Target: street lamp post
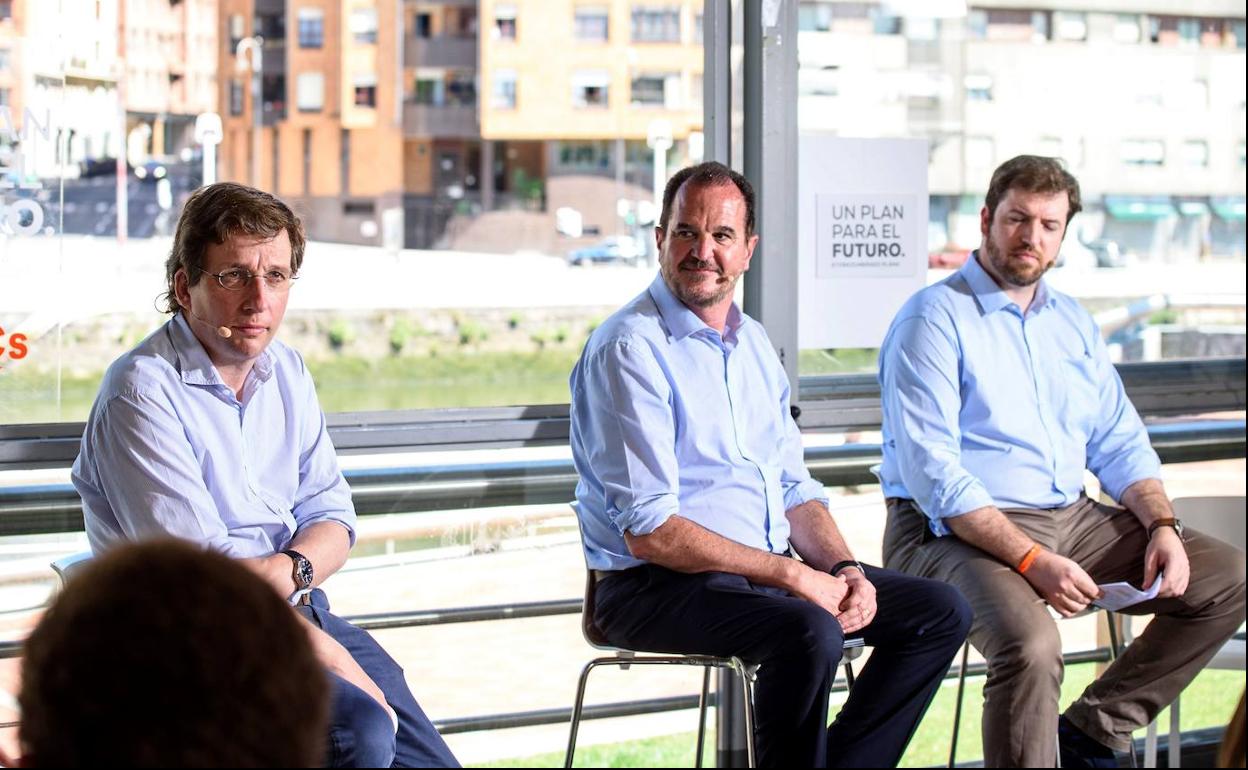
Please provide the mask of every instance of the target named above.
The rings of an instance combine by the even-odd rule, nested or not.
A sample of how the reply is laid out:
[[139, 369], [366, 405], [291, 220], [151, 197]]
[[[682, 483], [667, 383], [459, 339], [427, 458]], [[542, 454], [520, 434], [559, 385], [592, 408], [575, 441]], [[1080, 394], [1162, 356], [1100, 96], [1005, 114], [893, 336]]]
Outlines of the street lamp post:
[[261, 85], [263, 36], [254, 35], [240, 39], [236, 46], [236, 72], [244, 72], [248, 66], [247, 52], [250, 52], [252, 107], [252, 119], [251, 185], [256, 188], [260, 188], [259, 160], [261, 152], [262, 107], [261, 98]]

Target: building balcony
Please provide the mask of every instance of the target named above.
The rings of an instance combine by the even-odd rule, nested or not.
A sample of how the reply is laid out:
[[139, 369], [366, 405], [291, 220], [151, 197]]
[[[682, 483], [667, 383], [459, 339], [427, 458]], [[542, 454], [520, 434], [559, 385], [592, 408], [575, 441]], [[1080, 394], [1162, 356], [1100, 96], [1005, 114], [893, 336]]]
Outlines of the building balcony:
[[422, 104], [405, 103], [404, 108], [404, 134], [408, 137], [435, 137], [470, 138], [480, 136], [477, 106], [471, 104], [435, 106]]
[[404, 66], [429, 67], [477, 68], [478, 64], [477, 53], [477, 39], [473, 37], [459, 37], [442, 36], [427, 38], [406, 38], [404, 49]]

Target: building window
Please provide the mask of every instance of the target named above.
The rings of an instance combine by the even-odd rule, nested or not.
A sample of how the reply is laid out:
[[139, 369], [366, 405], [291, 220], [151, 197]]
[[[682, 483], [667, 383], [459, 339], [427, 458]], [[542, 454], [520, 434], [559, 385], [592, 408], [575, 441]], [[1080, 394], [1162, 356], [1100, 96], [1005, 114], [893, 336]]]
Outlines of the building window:
[[0, 107], [9, 107], [11, 103], [11, 89], [7, 87], [0, 87]]
[[229, 82], [229, 96], [230, 114], [233, 116], [239, 116], [243, 114], [244, 110], [244, 90], [243, 85], [238, 79], [234, 79]]
[[577, 40], [587, 42], [606, 42], [609, 37], [609, 12], [606, 6], [576, 6], [574, 13], [574, 35]]
[[594, 171], [604, 171], [609, 169], [611, 160], [611, 143], [604, 141], [591, 141], [564, 141], [558, 142], [557, 164], [559, 168], [569, 170]]
[[452, 105], [469, 106], [475, 105], [477, 100], [475, 70], [451, 70], [446, 75], [446, 83], [447, 103]]
[[324, 13], [321, 8], [300, 8], [298, 12], [298, 43], [301, 48], [314, 48], [318, 49], [323, 47]]
[[444, 88], [442, 78], [435, 76], [428, 76], [418, 74], [414, 83], [414, 87], [411, 99], [411, 103], [427, 106], [441, 106], [444, 101]]
[[1113, 41], [1124, 44], [1135, 44], [1141, 42], [1143, 36], [1142, 31], [1141, 17], [1135, 14], [1116, 14], [1113, 32]]
[[964, 81], [966, 92], [966, 99], [969, 101], [993, 101], [993, 79], [991, 75], [983, 74], [969, 74], [965, 76]]
[[1120, 146], [1120, 158], [1123, 164], [1130, 166], [1158, 167], [1163, 165], [1165, 156], [1164, 142], [1160, 140], [1124, 140]]
[[679, 109], [680, 75], [675, 73], [648, 73], [633, 76], [631, 83], [631, 105], [639, 107], [660, 107], [670, 109]]
[[324, 105], [324, 74], [320, 72], [305, 72], [299, 74], [297, 78], [297, 109], [301, 112], [317, 112], [322, 110]]
[[377, 101], [377, 78], [375, 74], [355, 75], [353, 80], [354, 104], [359, 107], [375, 108]]
[[12, 16], [12, 0], [0, 0], [0, 20], [10, 19]]
[[286, 81], [284, 74], [264, 74], [261, 80], [261, 91], [262, 107], [265, 117], [269, 119], [280, 119], [285, 117]]
[[229, 19], [229, 26], [230, 52], [236, 51], [238, 44], [245, 35], [245, 20], [243, 15], [239, 14], [232, 14]]
[[680, 7], [634, 7], [631, 16], [631, 39], [635, 42], [665, 42], [676, 43], [680, 42]]
[[419, 39], [428, 39], [432, 33], [432, 17], [430, 13], [426, 12], [419, 12], [414, 15], [413, 36]]
[[256, 13], [256, 25], [257, 33], [267, 41], [279, 43], [286, 39], [286, 19], [284, 10], [276, 13]]
[[1199, 47], [1201, 26], [1200, 21], [1194, 18], [1180, 18], [1177, 22], [1178, 42], [1181, 47]]
[[1053, 40], [1073, 42], [1086, 41], [1087, 37], [1087, 16], [1085, 12], [1062, 11], [1053, 11]]
[[351, 13], [349, 24], [353, 39], [356, 44], [376, 44], [378, 39], [378, 23], [377, 12], [375, 8], [354, 8]]
[[1184, 142], [1182, 149], [1183, 162], [1185, 167], [1193, 169], [1200, 169], [1207, 168], [1209, 164], [1209, 152], [1208, 143], [1203, 140], [1190, 140]]
[[515, 109], [517, 105], [517, 75], [515, 70], [509, 69], [494, 70], [492, 81], [491, 98], [491, 106], [495, 109]]
[[1235, 47], [1241, 50], [1245, 48], [1246, 38], [1246, 24], [1244, 20], [1230, 20], [1228, 27], [1228, 33], [1233, 38]]
[[517, 13], [516, 6], [511, 4], [500, 4], [495, 6], [494, 16], [493, 39], [498, 40], [515, 40], [517, 36]]
[[11, 51], [7, 48], [0, 48], [0, 71], [6, 71], [10, 69], [11, 65]]
[[574, 72], [572, 76], [572, 102], [574, 107], [585, 108], [606, 108], [609, 101], [608, 97], [610, 73], [606, 71], [593, 70]]

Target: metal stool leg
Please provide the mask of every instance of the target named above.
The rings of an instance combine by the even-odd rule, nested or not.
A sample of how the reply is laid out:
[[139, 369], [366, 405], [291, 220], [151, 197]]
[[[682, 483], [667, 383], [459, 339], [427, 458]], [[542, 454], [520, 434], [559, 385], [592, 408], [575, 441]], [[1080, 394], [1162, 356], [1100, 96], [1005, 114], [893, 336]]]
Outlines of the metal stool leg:
[[755, 731], [753, 705], [753, 672], [746, 667], [741, 661], [735, 659], [739, 667], [739, 672], [742, 683], [742, 693], [744, 700], [744, 712], [746, 724], [747, 767], [752, 768], [757, 767], [757, 763], [755, 747]]
[[[1116, 661], [1121, 652], [1115, 614], [1107, 610], [1105, 614], [1108, 626], [1110, 641], [1111, 660]], [[1129, 748], [1129, 755], [1130, 767], [1135, 768], [1139, 767], [1135, 749], [1134, 738], [1132, 737]]]
[[959, 672], [951, 743], [948, 763], [948, 767], [953, 768], [956, 762], [957, 745], [960, 729], [960, 722], [962, 714], [965, 685], [969, 655], [970, 642], [964, 642]]
[[852, 663], [852, 661], [846, 661], [843, 665], [846, 677], [847, 689], [852, 689], [854, 685], [854, 673]]
[[711, 670], [712, 666], [705, 666], [702, 687], [699, 702], [699, 719], [695, 759], [695, 767], [700, 769], [703, 765], [703, 756], [705, 740], [707, 711]]
[[595, 667], [597, 661], [591, 661], [583, 669], [579, 678], [576, 696], [572, 715], [569, 740], [564, 763], [564, 768], [571, 768], [574, 756], [576, 741], [583, 709], [583, 704], [589, 672]]

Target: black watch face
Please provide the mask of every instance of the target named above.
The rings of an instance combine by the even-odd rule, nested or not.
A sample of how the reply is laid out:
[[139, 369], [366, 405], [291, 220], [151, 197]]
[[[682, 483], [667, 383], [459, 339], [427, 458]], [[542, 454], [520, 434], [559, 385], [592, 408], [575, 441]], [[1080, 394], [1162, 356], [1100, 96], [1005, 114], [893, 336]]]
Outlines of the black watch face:
[[311, 562], [305, 558], [296, 559], [296, 567], [298, 580], [301, 588], [307, 588], [312, 584], [313, 578], [313, 570]]

